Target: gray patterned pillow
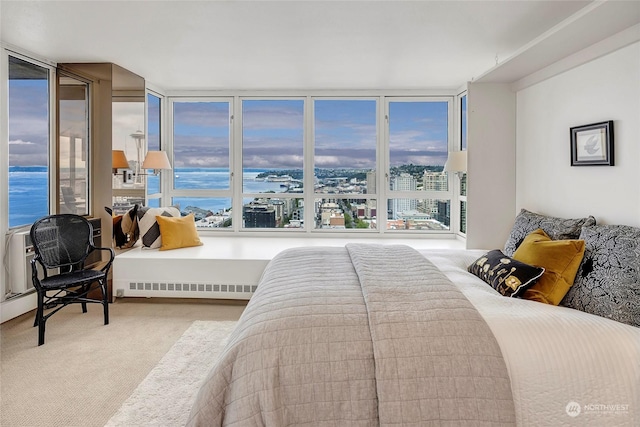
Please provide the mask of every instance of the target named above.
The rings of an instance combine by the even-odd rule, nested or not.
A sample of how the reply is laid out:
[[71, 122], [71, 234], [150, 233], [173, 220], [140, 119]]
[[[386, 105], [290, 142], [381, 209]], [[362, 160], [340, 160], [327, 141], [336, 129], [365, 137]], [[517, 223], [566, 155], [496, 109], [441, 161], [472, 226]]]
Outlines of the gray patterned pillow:
[[505, 243], [504, 254], [511, 257], [528, 234], [540, 228], [553, 240], [573, 239], [577, 239], [581, 232], [582, 226], [591, 226], [596, 224], [595, 218], [591, 216], [585, 218], [569, 219], [555, 217], [539, 214], [522, 209], [516, 218], [509, 237]]
[[562, 305], [618, 321], [624, 323], [640, 327], [640, 228], [620, 225], [602, 225], [583, 228], [580, 238], [585, 240], [585, 254], [573, 285], [561, 303]]

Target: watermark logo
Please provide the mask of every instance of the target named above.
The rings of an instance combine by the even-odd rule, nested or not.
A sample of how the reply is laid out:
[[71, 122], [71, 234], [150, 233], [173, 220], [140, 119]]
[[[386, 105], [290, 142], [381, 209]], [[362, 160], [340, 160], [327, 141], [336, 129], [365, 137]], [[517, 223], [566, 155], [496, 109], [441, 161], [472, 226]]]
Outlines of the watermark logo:
[[574, 417], [578, 416], [581, 412], [581, 407], [579, 403], [572, 401], [571, 401], [566, 405], [565, 409], [566, 413], [571, 417]]
[[581, 414], [585, 415], [594, 414], [624, 414], [629, 412], [629, 404], [609, 404], [591, 403], [582, 405], [574, 401], [571, 401], [566, 404], [565, 410], [566, 414], [571, 417], [576, 417]]

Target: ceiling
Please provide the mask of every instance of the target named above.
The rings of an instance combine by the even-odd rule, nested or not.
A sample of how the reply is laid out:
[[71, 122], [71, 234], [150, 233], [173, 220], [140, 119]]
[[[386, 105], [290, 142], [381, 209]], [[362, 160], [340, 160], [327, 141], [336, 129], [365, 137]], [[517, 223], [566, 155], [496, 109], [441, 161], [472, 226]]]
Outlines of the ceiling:
[[486, 72], [591, 3], [587, 1], [241, 1], [1, 1], [1, 41], [55, 62], [113, 62], [143, 77], [150, 83], [164, 90], [240, 89], [255, 90], [308, 89], [385, 89], [456, 88]]

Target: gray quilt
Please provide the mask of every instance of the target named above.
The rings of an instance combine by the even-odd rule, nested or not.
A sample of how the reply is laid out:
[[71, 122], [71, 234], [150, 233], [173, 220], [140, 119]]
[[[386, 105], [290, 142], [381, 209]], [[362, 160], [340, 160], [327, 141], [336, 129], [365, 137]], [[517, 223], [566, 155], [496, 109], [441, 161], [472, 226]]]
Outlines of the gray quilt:
[[242, 316], [223, 353], [203, 384], [189, 418], [189, 426], [268, 426], [311, 425], [315, 426], [436, 425], [515, 425], [515, 414], [508, 373], [497, 342], [482, 317], [456, 287], [432, 264], [416, 251], [406, 246], [349, 244], [344, 248], [327, 247], [290, 249], [276, 256], [265, 270], [261, 283]]

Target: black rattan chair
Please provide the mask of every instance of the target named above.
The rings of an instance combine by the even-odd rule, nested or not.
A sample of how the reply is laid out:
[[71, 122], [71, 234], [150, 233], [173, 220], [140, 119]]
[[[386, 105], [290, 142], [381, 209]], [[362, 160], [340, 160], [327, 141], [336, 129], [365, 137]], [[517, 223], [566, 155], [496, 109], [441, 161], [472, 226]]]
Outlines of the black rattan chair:
[[[95, 247], [93, 240], [93, 228], [90, 222], [82, 216], [71, 214], [59, 214], [45, 217], [35, 222], [31, 228], [30, 235], [35, 251], [35, 256], [31, 263], [33, 284], [37, 292], [38, 303], [34, 327], [39, 325], [38, 345], [44, 344], [45, 324], [48, 318], [69, 304], [81, 303], [83, 313], [87, 313], [87, 303], [99, 303], [103, 305], [105, 326], [109, 323], [107, 284], [108, 273], [115, 256], [113, 249]], [[109, 251], [110, 259], [100, 270], [85, 268], [85, 262], [89, 254], [95, 250]], [[101, 289], [101, 299], [91, 299], [88, 294], [95, 289]], [[44, 310], [53, 309], [45, 315]], [[49, 270], [54, 270], [56, 274], [51, 274]], [[38, 262], [43, 268], [37, 268]]]

